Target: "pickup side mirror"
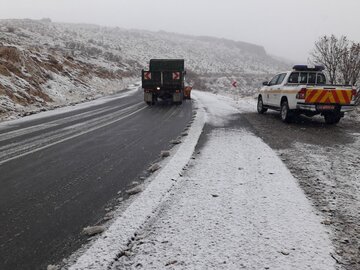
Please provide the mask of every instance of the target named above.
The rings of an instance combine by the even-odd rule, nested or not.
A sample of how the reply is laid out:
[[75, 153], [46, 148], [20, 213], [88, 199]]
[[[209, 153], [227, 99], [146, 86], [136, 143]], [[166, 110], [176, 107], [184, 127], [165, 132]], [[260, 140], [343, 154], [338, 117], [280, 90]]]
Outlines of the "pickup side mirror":
[[262, 86], [268, 86], [269, 85], [268, 81], [264, 81], [262, 84], [264, 85]]

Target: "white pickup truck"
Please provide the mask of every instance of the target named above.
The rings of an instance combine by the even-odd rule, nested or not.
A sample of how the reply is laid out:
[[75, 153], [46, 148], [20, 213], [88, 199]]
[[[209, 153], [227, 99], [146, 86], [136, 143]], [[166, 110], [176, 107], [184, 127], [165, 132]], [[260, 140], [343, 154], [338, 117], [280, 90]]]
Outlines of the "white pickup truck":
[[291, 122], [296, 115], [303, 114], [310, 117], [319, 114], [323, 115], [327, 124], [337, 124], [343, 116], [345, 112], [349, 112], [355, 108], [356, 89], [351, 86], [341, 85], [330, 85], [326, 84], [326, 78], [323, 72], [324, 68], [321, 66], [309, 67], [305, 65], [295, 65], [292, 71], [284, 72], [278, 74], [269, 82], [264, 82], [258, 97], [257, 111], [261, 114], [265, 113], [269, 109], [279, 110], [281, 114], [281, 119], [285, 122]]

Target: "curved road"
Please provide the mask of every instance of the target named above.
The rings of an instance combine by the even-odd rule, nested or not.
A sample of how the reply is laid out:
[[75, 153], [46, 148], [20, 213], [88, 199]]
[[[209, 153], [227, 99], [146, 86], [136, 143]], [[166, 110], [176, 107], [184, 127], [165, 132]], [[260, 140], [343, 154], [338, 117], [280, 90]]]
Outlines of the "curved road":
[[0, 269], [46, 269], [47, 264], [58, 261], [67, 256], [77, 249], [86, 241], [86, 237], [80, 235], [83, 228], [98, 223], [104, 215], [104, 208], [116, 199], [118, 191], [123, 191], [147, 169], [149, 164], [158, 158], [160, 151], [170, 147], [169, 142], [180, 134], [191, 119], [193, 106], [189, 100], [181, 106], [174, 106], [165, 104], [149, 107], [142, 101], [142, 91], [133, 94], [109, 98], [106, 102], [89, 107], [41, 118], [0, 126]]

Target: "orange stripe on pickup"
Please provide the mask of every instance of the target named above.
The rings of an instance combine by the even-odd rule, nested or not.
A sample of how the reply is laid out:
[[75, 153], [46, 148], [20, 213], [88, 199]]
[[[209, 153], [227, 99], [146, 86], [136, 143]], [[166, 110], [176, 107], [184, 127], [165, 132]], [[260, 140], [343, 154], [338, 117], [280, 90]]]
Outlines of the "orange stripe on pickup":
[[332, 90], [312, 89], [308, 89], [307, 92], [305, 100], [306, 103], [321, 103], [325, 104], [329, 103], [350, 104], [352, 96], [352, 91], [350, 90]]

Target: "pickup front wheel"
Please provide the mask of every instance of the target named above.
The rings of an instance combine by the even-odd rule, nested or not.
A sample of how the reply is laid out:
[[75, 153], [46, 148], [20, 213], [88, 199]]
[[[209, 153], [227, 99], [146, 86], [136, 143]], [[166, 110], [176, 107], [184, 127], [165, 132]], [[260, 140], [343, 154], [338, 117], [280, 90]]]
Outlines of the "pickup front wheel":
[[257, 110], [259, 114], [261, 114], [265, 113], [268, 109], [265, 107], [264, 106], [263, 101], [261, 96], [258, 97]]

